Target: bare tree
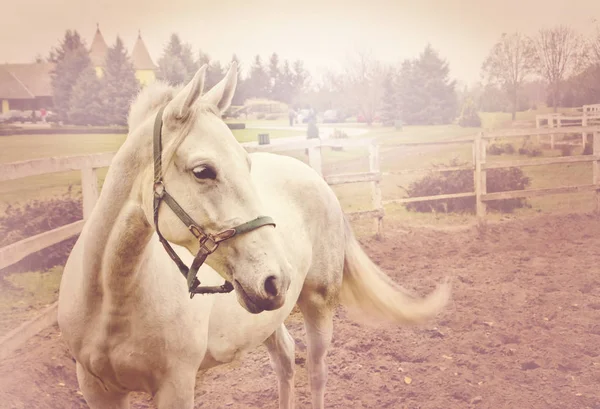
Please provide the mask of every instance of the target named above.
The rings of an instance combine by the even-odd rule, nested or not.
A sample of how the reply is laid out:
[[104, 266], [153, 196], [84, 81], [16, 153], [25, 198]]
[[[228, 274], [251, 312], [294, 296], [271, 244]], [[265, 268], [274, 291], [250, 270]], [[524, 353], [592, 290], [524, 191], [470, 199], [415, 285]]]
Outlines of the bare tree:
[[348, 59], [345, 72], [345, 88], [348, 96], [369, 125], [373, 122], [376, 112], [380, 105], [383, 93], [383, 87], [382, 85], [385, 72], [381, 63], [374, 58], [371, 52], [359, 51]]
[[591, 50], [590, 55], [590, 56], [593, 60], [591, 64], [600, 65], [600, 26], [598, 26], [595, 36], [592, 39], [590, 45]]
[[536, 49], [538, 70], [548, 83], [552, 94], [552, 99], [554, 111], [556, 113], [559, 100], [561, 82], [570, 75], [576, 74], [581, 67], [586, 55], [586, 50], [585, 43], [580, 35], [575, 32], [572, 28], [562, 25], [549, 29], [541, 29], [534, 41]]
[[482, 66], [482, 71], [488, 82], [500, 85], [507, 94], [512, 106], [512, 119], [515, 120], [518, 103], [518, 97], [519, 91], [528, 77], [535, 72], [536, 64], [536, 56], [533, 41], [529, 38], [517, 32], [512, 34], [503, 33], [499, 41], [494, 45]]

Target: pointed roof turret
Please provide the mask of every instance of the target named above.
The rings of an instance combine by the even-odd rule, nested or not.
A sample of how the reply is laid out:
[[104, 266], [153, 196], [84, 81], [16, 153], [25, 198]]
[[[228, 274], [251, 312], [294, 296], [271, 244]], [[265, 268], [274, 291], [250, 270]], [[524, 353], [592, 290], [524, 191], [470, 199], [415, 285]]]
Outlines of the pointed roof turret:
[[91, 61], [94, 66], [104, 66], [106, 57], [108, 51], [108, 47], [102, 34], [99, 28], [99, 23], [97, 23], [97, 29], [91, 45], [89, 53]]
[[132, 51], [131, 57], [133, 65], [136, 70], [156, 70], [157, 66], [154, 64], [145, 44], [142, 39], [141, 35], [141, 31], [138, 31], [138, 37], [136, 42]]

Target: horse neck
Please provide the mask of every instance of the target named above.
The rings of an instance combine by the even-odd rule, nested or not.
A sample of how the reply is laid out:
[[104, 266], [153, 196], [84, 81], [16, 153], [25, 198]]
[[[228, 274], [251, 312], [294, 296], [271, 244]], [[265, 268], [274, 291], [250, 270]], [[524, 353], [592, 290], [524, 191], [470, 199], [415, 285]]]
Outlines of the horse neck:
[[99, 198], [86, 224], [84, 251], [85, 269], [102, 294], [116, 294], [128, 291], [135, 280], [136, 266], [141, 263], [144, 252], [153, 232], [153, 228], [149, 224], [143, 210], [138, 186], [142, 178], [142, 172], [152, 160], [151, 149], [139, 133], [128, 137], [113, 159]]

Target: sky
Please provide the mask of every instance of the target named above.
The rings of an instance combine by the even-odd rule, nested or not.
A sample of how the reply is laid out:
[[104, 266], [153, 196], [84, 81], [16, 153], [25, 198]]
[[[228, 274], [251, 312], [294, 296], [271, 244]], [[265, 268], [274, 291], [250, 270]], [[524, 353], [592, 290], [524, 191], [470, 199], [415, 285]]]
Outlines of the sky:
[[479, 80], [481, 65], [490, 49], [503, 32], [519, 31], [532, 35], [541, 28], [561, 24], [571, 25], [584, 35], [591, 34], [600, 20], [600, 1], [596, 0], [436, 0], [344, 0], [211, 0], [0, 0], [0, 62], [31, 62], [38, 53], [46, 57], [50, 48], [57, 45], [67, 29], [77, 30], [89, 46], [98, 24], [109, 46], [119, 34], [131, 52], [139, 29], [153, 59], [157, 61], [171, 33], [175, 32], [196, 51], [201, 49], [215, 59], [228, 63], [235, 52], [245, 67], [249, 66], [254, 55], [259, 54], [265, 59], [275, 51], [282, 59], [302, 59], [312, 75], [318, 78], [327, 69], [342, 70], [349, 56], [358, 51], [369, 51], [379, 60], [390, 63], [398, 63], [407, 58], [416, 58], [429, 42], [449, 63], [452, 77], [466, 85]]

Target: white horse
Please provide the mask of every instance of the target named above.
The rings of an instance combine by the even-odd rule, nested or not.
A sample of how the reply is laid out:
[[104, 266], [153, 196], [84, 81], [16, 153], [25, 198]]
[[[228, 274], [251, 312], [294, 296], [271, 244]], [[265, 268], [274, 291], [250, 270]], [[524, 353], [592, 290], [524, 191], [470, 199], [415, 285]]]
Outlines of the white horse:
[[[303, 315], [307, 334], [308, 362], [313, 408], [323, 408], [327, 371], [325, 358], [332, 336], [332, 319], [337, 303], [394, 323], [416, 323], [433, 316], [447, 303], [450, 291], [446, 282], [424, 299], [411, 296], [382, 273], [360, 248], [332, 190], [318, 174], [300, 161], [287, 157], [262, 153], [248, 155], [220, 117], [229, 106], [236, 86], [237, 68], [233, 63], [224, 80], [202, 95], [206, 65], [200, 69], [190, 83], [178, 90], [160, 83], [146, 87], [133, 103], [129, 117], [129, 135], [113, 160], [98, 201], [68, 259], [60, 287], [58, 323], [75, 361], [79, 386], [91, 409], [129, 408], [128, 394], [135, 390], [152, 394], [159, 409], [193, 409], [195, 381], [198, 372], [235, 359], [242, 353], [265, 343], [278, 378], [280, 408], [294, 408], [294, 342], [283, 323], [296, 304]], [[198, 273], [203, 284], [222, 286], [212, 288], [229, 294], [202, 295], [191, 299], [189, 293], [201, 290], [191, 276], [206, 258]], [[194, 260], [189, 276], [184, 265]], [[170, 255], [168, 240], [175, 248]], [[159, 238], [166, 239], [164, 248]]]

